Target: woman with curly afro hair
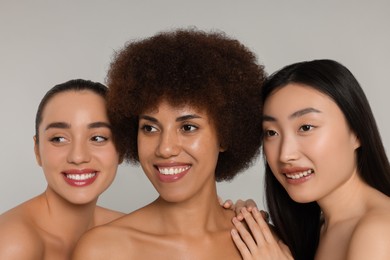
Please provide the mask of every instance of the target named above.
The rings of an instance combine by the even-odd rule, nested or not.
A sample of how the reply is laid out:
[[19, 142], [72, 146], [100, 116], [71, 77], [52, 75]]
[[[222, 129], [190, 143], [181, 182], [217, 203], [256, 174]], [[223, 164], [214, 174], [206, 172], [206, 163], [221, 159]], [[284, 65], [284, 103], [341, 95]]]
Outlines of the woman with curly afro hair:
[[159, 195], [156, 200], [144, 207], [102, 227], [94, 229], [82, 238], [75, 252], [75, 259], [242, 259], [231, 237], [233, 211], [224, 209], [219, 205], [216, 186], [216, 181], [231, 180], [240, 172], [249, 167], [258, 154], [261, 144], [261, 107], [260, 98], [261, 88], [266, 77], [263, 66], [259, 65], [254, 54], [238, 41], [216, 32], [208, 33], [192, 29], [163, 32], [142, 40], [129, 42], [115, 57], [108, 74], [109, 95], [108, 106], [113, 130], [118, 141], [118, 148], [127, 161], [140, 164]]

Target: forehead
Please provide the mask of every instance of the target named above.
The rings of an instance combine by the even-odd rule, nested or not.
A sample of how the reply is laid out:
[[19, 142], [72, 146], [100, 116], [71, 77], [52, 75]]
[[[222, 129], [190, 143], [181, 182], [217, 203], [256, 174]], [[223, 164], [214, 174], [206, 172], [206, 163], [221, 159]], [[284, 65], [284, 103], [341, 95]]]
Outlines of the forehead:
[[177, 114], [190, 113], [202, 114], [206, 116], [208, 115], [208, 114], [205, 109], [199, 108], [199, 107], [192, 104], [187, 103], [179, 104], [173, 104], [167, 100], [163, 100], [158, 103], [158, 105], [151, 108], [144, 110], [146, 111], [142, 114], [156, 114], [164, 112], [168, 112]]
[[341, 111], [335, 102], [327, 95], [310, 86], [299, 84], [289, 84], [275, 90], [269, 95], [264, 104], [264, 114], [292, 113], [304, 108], [314, 108], [326, 111], [332, 111], [336, 110]]
[[45, 119], [56, 120], [69, 120], [77, 116], [86, 115], [97, 117], [107, 118], [106, 106], [105, 99], [101, 96], [89, 90], [75, 91], [72, 90], [59, 93], [53, 96], [47, 103], [42, 113], [42, 121], [45, 121]]

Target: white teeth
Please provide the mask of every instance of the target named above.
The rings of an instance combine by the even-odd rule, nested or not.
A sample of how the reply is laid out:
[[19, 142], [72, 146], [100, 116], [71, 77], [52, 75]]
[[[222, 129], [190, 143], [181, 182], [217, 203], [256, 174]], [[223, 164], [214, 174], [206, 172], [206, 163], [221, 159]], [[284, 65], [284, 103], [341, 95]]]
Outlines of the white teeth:
[[167, 168], [158, 168], [159, 172], [164, 175], [175, 175], [183, 172], [189, 169], [192, 166], [184, 166], [186, 167], [174, 168], [175, 167]]
[[80, 181], [82, 181], [92, 178], [97, 174], [95, 173], [89, 173], [87, 174], [66, 174], [66, 177], [69, 179]]
[[292, 179], [298, 179], [306, 176], [315, 172], [311, 169], [309, 169], [309, 170], [298, 173], [292, 174], [286, 174], [286, 177]]

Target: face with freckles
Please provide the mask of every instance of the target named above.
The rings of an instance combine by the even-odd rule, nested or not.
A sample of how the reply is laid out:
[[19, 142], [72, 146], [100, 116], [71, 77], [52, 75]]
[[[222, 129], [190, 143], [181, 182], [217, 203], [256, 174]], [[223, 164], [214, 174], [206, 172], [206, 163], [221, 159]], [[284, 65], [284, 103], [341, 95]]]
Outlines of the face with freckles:
[[35, 152], [37, 161], [43, 170], [48, 184], [47, 193], [54, 194], [74, 204], [83, 204], [97, 201], [98, 197], [112, 182], [116, 174], [119, 158], [113, 142], [110, 126], [106, 111], [104, 98], [88, 90], [78, 91], [71, 90], [58, 93], [51, 98], [44, 108], [42, 115], [42, 121], [39, 126], [39, 142], [35, 144]]
[[302, 203], [321, 200], [333, 194], [339, 194], [357, 174], [356, 149], [360, 146], [359, 141], [349, 127], [343, 113], [334, 101], [328, 96], [309, 86], [298, 84], [289, 84], [275, 90], [267, 98], [264, 104], [263, 117], [264, 143], [264, 153], [268, 163], [274, 175], [286, 190], [292, 199]]
[[179, 202], [189, 199], [194, 196], [204, 196], [208, 199], [211, 192], [215, 192], [215, 170], [219, 153], [221, 150], [214, 125], [206, 113], [187, 105], [178, 107], [174, 107], [163, 100], [157, 107], [157, 109], [152, 111], [146, 111], [139, 116], [138, 147], [139, 160], [145, 173], [160, 195], [165, 200], [172, 202]]

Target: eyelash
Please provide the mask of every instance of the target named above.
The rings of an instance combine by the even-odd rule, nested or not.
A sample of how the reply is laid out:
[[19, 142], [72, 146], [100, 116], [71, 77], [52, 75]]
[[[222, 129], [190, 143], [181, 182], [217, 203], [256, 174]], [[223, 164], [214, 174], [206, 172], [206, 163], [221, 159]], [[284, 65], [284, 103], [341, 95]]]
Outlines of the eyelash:
[[[192, 124], [183, 124], [181, 128], [183, 130], [181, 131], [188, 132], [193, 132], [197, 130], [198, 128], [198, 127]], [[192, 128], [190, 129], [185, 129], [187, 128]]]
[[148, 133], [152, 133], [157, 131], [157, 128], [153, 126], [147, 124], [143, 124], [143, 126], [142, 124], [140, 128], [143, 132]]
[[[186, 123], [184, 123], [181, 127], [180, 129], [185, 133], [192, 132], [196, 131], [199, 127], [196, 126], [192, 124]], [[151, 125], [146, 124], [142, 124], [140, 128], [143, 132], [148, 133], [152, 133], [157, 131], [159, 130], [155, 127]]]
[[65, 141], [60, 141], [60, 139], [62, 139], [66, 140], [66, 138], [61, 136], [55, 136], [57, 137], [50, 138], [50, 142], [57, 143], [62, 143]]
[[[94, 136], [90, 139], [93, 141], [98, 143], [102, 143], [107, 141], [108, 139], [108, 138], [103, 136], [97, 135], [98, 136]], [[100, 138], [103, 139], [99, 141], [96, 139], [98, 139]]]
[[[299, 129], [300, 130], [302, 130], [302, 132], [307, 132], [315, 128], [313, 125], [307, 124], [302, 125]], [[303, 129], [306, 128], [310, 128], [306, 130]]]
[[[299, 127], [298, 132], [308, 132], [314, 129], [315, 127], [315, 126], [308, 124], [304, 124]], [[277, 131], [273, 130], [264, 130], [264, 136], [265, 138], [269, 137], [268, 138], [272, 137], [276, 135], [278, 135]]]

